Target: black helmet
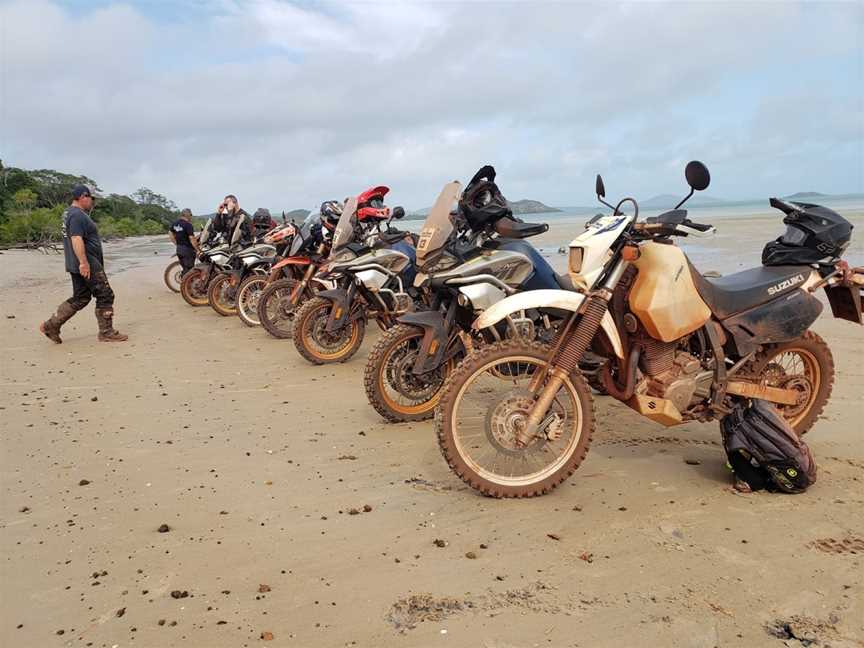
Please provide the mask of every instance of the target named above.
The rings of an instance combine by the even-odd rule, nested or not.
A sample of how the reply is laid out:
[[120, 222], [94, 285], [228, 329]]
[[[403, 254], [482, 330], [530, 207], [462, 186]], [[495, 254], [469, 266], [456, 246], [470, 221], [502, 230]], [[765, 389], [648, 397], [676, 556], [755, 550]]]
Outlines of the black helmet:
[[506, 200], [495, 183], [496, 172], [492, 166], [486, 165], [479, 170], [465, 188], [459, 201], [459, 208], [473, 231], [481, 231], [505, 216], [513, 216]]
[[259, 227], [265, 226], [269, 226], [272, 219], [271, 214], [269, 210], [265, 208], [260, 208], [255, 211], [252, 219], [254, 224]]
[[334, 229], [338, 223], [343, 211], [343, 205], [340, 201], [334, 200], [330, 200], [322, 203], [320, 208], [320, 212], [323, 224], [330, 230]]
[[830, 263], [837, 262], [850, 242], [853, 225], [833, 210], [815, 204], [781, 201], [771, 198], [771, 205], [787, 213], [783, 220], [787, 227], [783, 235], [764, 246], [762, 257], [762, 265], [805, 265], [822, 262]]

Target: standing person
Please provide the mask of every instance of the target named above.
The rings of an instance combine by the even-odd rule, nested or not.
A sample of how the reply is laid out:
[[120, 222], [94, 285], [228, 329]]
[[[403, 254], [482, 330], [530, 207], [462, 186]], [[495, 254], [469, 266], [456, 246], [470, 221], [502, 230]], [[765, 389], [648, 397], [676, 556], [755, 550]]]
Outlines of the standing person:
[[214, 222], [217, 230], [223, 233], [227, 241], [232, 247], [239, 243], [242, 248], [254, 242], [255, 235], [251, 218], [248, 213], [241, 209], [236, 196], [228, 194], [217, 209], [217, 216]]
[[73, 290], [73, 296], [59, 305], [55, 314], [40, 325], [40, 331], [57, 344], [63, 343], [59, 335], [61, 326], [89, 303], [93, 296], [96, 300], [95, 313], [99, 330], [98, 337], [99, 341], [126, 341], [129, 337], [113, 329], [113, 315], [114, 293], [109, 284], [105, 273], [102, 246], [97, 226], [89, 216], [94, 204], [94, 198], [86, 185], [77, 185], [72, 188], [72, 203], [64, 212], [62, 218], [62, 229], [66, 271], [70, 274]]
[[192, 212], [188, 209], [183, 209], [180, 214], [180, 218], [171, 225], [170, 232], [171, 237], [176, 246], [176, 252], [183, 271], [181, 276], [185, 274], [194, 267], [196, 257], [200, 250], [197, 240], [194, 234], [194, 228], [191, 221], [192, 217]]

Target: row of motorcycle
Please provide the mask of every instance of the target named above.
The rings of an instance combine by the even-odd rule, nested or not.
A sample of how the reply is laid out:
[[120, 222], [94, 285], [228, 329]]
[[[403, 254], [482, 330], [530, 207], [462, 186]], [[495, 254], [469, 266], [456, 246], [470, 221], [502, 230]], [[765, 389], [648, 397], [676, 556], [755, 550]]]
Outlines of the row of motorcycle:
[[798, 435], [810, 429], [827, 403], [833, 381], [833, 360], [827, 344], [809, 328], [822, 309], [813, 287], [826, 289], [836, 316], [861, 323], [860, 292], [864, 274], [839, 260], [851, 236], [851, 225], [835, 213], [818, 206], [771, 200], [788, 217], [818, 210], [830, 212], [836, 246], [816, 262], [806, 257], [808, 243], [789, 241], [793, 256], [720, 279], [702, 276], [674, 243], [674, 237], [709, 235], [714, 228], [691, 221], [681, 204], [709, 183], [708, 169], [692, 161], [685, 172], [691, 191], [674, 210], [642, 220], [636, 200], [626, 197], [614, 205], [606, 202], [602, 178], [597, 177], [597, 198], [612, 211], [591, 218], [569, 248], [568, 274], [559, 274], [527, 239], [547, 231], [547, 224], [529, 223], [515, 217], [497, 185], [494, 167], [483, 166], [464, 187], [457, 181], [445, 184], [417, 235], [398, 226], [405, 210], [384, 205], [388, 187], [377, 186], [344, 201], [327, 201], [300, 223], [284, 223], [241, 249], [217, 239], [204, 248], [195, 267], [181, 277], [171, 266], [164, 275], [190, 306], [210, 306], [222, 316], [238, 315], [247, 326], [262, 326], [272, 337], [292, 339], [300, 356], [314, 365], [346, 362], [359, 350], [370, 320], [383, 330], [368, 355], [362, 381], [370, 404], [388, 422], [434, 419], [439, 445], [446, 461], [461, 479], [484, 494], [499, 497], [527, 497], [549, 492], [573, 473], [585, 457], [594, 429], [593, 398], [608, 395], [663, 426], [721, 418], [743, 399], [761, 398], [775, 404]]

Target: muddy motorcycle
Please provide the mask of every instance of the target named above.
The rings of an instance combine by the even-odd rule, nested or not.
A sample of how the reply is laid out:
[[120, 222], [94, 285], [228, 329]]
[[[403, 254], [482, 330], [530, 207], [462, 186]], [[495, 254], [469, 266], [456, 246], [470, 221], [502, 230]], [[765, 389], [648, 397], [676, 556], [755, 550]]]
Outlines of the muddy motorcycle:
[[[529, 308], [570, 311], [567, 321], [549, 344], [514, 339], [485, 346], [468, 355], [447, 379], [436, 412], [436, 429], [442, 454], [453, 471], [474, 489], [494, 497], [531, 497], [551, 491], [577, 469], [587, 454], [595, 424], [591, 393], [578, 364], [588, 348], [605, 349], [605, 361], [598, 375], [609, 395], [663, 426], [724, 417], [741, 399], [760, 399], [774, 403], [799, 435], [810, 430], [829, 399], [835, 376], [830, 347], [810, 328], [823, 308], [814, 293], [825, 288], [834, 316], [860, 323], [864, 269], [852, 269], [840, 258], [850, 239], [852, 226], [834, 211], [814, 205], [771, 200], [771, 204], [786, 213], [787, 232], [762, 252], [767, 264], [717, 279], [703, 277], [674, 243], [675, 237], [709, 235], [714, 227], [692, 222], [680, 205], [711, 182], [706, 166], [692, 161], [684, 173], [692, 190], [673, 210], [639, 222], [637, 201], [626, 197], [614, 206], [606, 202], [602, 179], [597, 178], [598, 200], [612, 208], [612, 215], [594, 217], [583, 234], [570, 243], [569, 272], [576, 290], [537, 290], [508, 297], [485, 311], [473, 325], [478, 331]], [[770, 250], [775, 243], [786, 251], [779, 266]], [[628, 203], [634, 213], [621, 213]]]
[[220, 239], [215, 240], [212, 245], [204, 246], [195, 265], [182, 279], [180, 285], [180, 294], [189, 305], [197, 307], [208, 305], [208, 288], [213, 279], [223, 270], [229, 269], [228, 263], [230, 258], [229, 245]]
[[277, 247], [260, 241], [232, 253], [227, 263], [210, 282], [207, 291], [208, 302], [215, 312], [223, 316], [237, 315], [237, 299], [239, 291], [244, 282], [253, 277], [266, 277], [269, 273], [270, 268], [277, 258]]
[[313, 364], [326, 364], [347, 361], [356, 353], [363, 341], [367, 322], [372, 318], [383, 330], [393, 326], [397, 317], [413, 309], [417, 293], [413, 287], [415, 252], [415, 242], [410, 233], [391, 229], [390, 221], [404, 217], [404, 209], [396, 207], [382, 230], [378, 223], [378, 230], [367, 239], [366, 250], [349, 249], [349, 243], [356, 238], [355, 231], [363, 225], [357, 219], [357, 199], [351, 199], [345, 207], [334, 235], [331, 253], [327, 266], [317, 275], [320, 280], [337, 282], [338, 288], [320, 291], [297, 310], [294, 323], [293, 338], [295, 346], [300, 355]]
[[[258, 314], [258, 308], [264, 289], [269, 283], [272, 270], [272, 265], [267, 275], [257, 270], [250, 273], [243, 279], [237, 288], [234, 307], [238, 316], [245, 325], [252, 327], [261, 325]], [[275, 246], [277, 258], [274, 265], [281, 263], [284, 256], [291, 247], [298, 234], [298, 228], [292, 223], [286, 223], [275, 228], [265, 234], [261, 240], [262, 244]]]
[[331, 241], [321, 223], [320, 213], [313, 209], [298, 229], [291, 246], [285, 256], [274, 264], [259, 297], [257, 307], [257, 320], [271, 336], [282, 339], [286, 339], [292, 337], [294, 317], [298, 306], [315, 295], [318, 290], [335, 287], [331, 284], [315, 279], [316, 274], [329, 255]]
[[[397, 324], [382, 335], [371, 350], [365, 367], [364, 384], [369, 402], [382, 417], [392, 422], [423, 420], [432, 417], [445, 378], [469, 351], [483, 343], [520, 336], [544, 339], [552, 334], [554, 319], [531, 311], [523, 317], [510, 318], [483, 332], [473, 331], [471, 324], [481, 312], [506, 297], [522, 290], [571, 287], [569, 278], [558, 275], [532, 245], [523, 239], [546, 232], [549, 225], [522, 222], [513, 218], [508, 208], [501, 209], [498, 214], [479, 223], [466, 217], [461, 208], [450, 211], [462, 194], [460, 182], [453, 182], [445, 186], [424, 223], [417, 248], [417, 277], [414, 285], [427, 293], [429, 308], [397, 317]], [[494, 180], [494, 169], [488, 166], [487, 180]]]

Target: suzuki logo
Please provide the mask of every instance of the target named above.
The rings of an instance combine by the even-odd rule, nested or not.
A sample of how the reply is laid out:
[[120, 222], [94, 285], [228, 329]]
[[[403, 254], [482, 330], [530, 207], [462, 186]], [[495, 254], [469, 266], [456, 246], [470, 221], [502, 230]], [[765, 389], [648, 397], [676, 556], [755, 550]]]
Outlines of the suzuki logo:
[[804, 274], [799, 274], [793, 277], [768, 288], [767, 291], [769, 295], [774, 295], [779, 292], [798, 284], [804, 281]]

